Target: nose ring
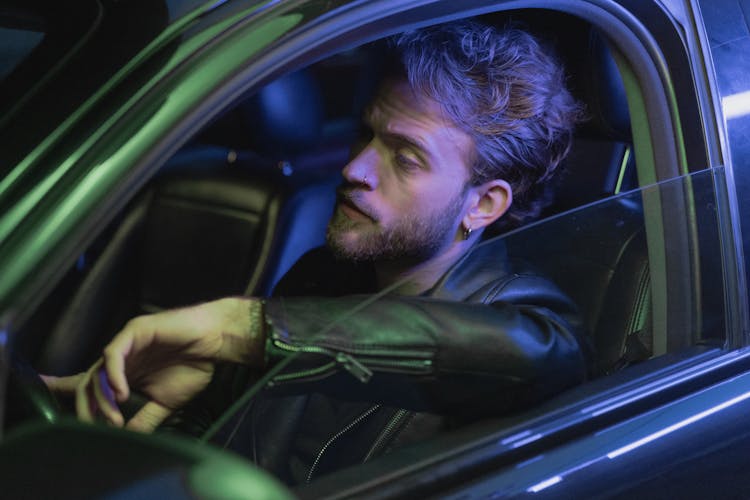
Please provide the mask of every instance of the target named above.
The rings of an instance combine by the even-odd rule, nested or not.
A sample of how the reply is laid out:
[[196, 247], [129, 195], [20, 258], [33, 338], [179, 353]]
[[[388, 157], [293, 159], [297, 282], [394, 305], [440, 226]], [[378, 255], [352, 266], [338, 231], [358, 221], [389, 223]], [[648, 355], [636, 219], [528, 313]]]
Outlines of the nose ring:
[[367, 176], [366, 174], [363, 178], [363, 184], [367, 184]]

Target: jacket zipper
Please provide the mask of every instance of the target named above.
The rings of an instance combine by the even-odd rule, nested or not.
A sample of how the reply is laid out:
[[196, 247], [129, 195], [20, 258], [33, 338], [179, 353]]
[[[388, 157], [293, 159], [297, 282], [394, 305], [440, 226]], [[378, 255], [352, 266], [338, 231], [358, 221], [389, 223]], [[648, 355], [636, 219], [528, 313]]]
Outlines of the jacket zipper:
[[372, 414], [382, 406], [377, 404], [361, 414], [346, 426], [331, 437], [322, 447], [311, 466], [306, 479], [306, 483], [310, 482], [317, 467], [322, 457], [329, 447], [339, 438]]
[[287, 344], [274, 339], [274, 345], [283, 350], [290, 352], [300, 352], [322, 354], [334, 358], [334, 362], [328, 363], [313, 369], [298, 372], [291, 374], [283, 374], [279, 375], [274, 379], [283, 380], [300, 376], [309, 376], [320, 375], [332, 369], [336, 364], [340, 365], [359, 380], [364, 383], [368, 382], [372, 375], [372, 371], [352, 356], [343, 352], [337, 352], [324, 348], [316, 346], [295, 346]]
[[401, 424], [412, 414], [409, 410], [399, 409], [390, 420], [378, 437], [364, 458], [363, 463], [368, 461], [373, 457], [375, 453], [383, 449], [386, 444], [394, 437], [396, 433], [402, 429]]
[[[318, 367], [286, 374], [277, 375], [273, 381], [282, 382], [298, 378], [321, 376], [334, 369], [338, 364], [363, 383], [367, 383], [373, 374], [371, 369], [352, 355], [347, 353], [317, 346], [297, 346], [291, 345], [274, 338], [273, 345], [282, 350], [295, 353], [300, 352], [327, 355], [335, 360]], [[422, 360], [387, 360], [377, 359], [368, 361], [373, 365], [379, 367], [403, 369], [410, 372], [423, 374], [431, 372], [432, 361], [428, 359]]]

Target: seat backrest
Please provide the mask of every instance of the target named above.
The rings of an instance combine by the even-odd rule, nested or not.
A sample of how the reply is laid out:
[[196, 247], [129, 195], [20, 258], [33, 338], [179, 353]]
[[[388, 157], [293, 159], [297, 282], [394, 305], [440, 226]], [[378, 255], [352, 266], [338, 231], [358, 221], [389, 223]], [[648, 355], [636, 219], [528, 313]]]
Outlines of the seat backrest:
[[[593, 348], [596, 374], [610, 373], [627, 363], [637, 361], [649, 355], [650, 345], [640, 346], [638, 342], [646, 338], [648, 333], [647, 319], [650, 311], [650, 279], [642, 215], [620, 200], [615, 199], [577, 210], [507, 236], [508, 251], [511, 256], [529, 262], [552, 280], [577, 304]], [[645, 347], [641, 350], [633, 351], [635, 347]]]
[[133, 316], [232, 295], [269, 295], [277, 279], [306, 251], [325, 242], [325, 227], [332, 211], [340, 170], [348, 155], [348, 147], [337, 144], [330, 146], [319, 143], [322, 113], [317, 107], [318, 91], [313, 80], [303, 74], [292, 74], [267, 86], [234, 111], [244, 114], [246, 133], [256, 133], [256, 149], [235, 149], [226, 144], [193, 144], [172, 157], [146, 191], [126, 211], [62, 313], [36, 366], [45, 373], [69, 373], [91, 364], [108, 340]]
[[[544, 215], [551, 216], [578, 207], [586, 207], [553, 219], [539, 227], [509, 237], [509, 250], [512, 254], [531, 261], [545, 272], [579, 305], [595, 351], [596, 373], [609, 373], [631, 362], [649, 357], [651, 350], [648, 340], [650, 305], [650, 278], [642, 210], [636, 199], [626, 196], [595, 205], [596, 201], [636, 187], [627, 103], [621, 77], [604, 36], [595, 30], [574, 25], [575, 34], [561, 50], [563, 56], [569, 63], [570, 83], [576, 96], [585, 104], [589, 120], [578, 132], [558, 186], [555, 200]], [[559, 38], [566, 39], [564, 29]]]
[[548, 214], [562, 212], [637, 187], [637, 183], [631, 136], [629, 111], [623, 82], [607, 41], [597, 29], [574, 26], [576, 33], [575, 37], [558, 36], [567, 40], [568, 45], [561, 47], [570, 76], [569, 84], [574, 95], [584, 104], [586, 119], [577, 131], [572, 148], [563, 165], [554, 203], [548, 210]]

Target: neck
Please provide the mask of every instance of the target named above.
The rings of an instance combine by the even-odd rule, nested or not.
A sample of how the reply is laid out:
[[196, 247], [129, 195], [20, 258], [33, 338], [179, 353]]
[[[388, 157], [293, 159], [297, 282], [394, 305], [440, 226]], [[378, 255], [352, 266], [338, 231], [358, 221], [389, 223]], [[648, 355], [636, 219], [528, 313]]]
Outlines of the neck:
[[471, 246], [475, 238], [464, 241], [454, 242], [448, 249], [427, 260], [415, 265], [396, 261], [381, 262], [374, 264], [378, 289], [382, 289], [400, 282], [401, 284], [396, 287], [395, 292], [402, 295], [418, 295], [430, 289]]

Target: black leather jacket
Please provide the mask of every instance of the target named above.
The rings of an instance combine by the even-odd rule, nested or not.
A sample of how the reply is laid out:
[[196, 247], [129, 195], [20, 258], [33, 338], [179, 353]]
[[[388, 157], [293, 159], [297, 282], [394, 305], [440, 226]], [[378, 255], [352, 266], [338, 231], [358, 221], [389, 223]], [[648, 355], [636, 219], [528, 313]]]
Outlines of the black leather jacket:
[[[273, 380], [272, 387], [253, 403], [229, 445], [292, 484], [312, 479], [323, 472], [372, 458], [402, 444], [421, 439], [449, 426], [489, 414], [502, 414], [528, 406], [585, 380], [589, 361], [575, 306], [555, 285], [507, 257], [502, 239], [475, 245], [429, 292], [415, 298], [388, 294], [373, 301], [370, 269], [336, 262], [326, 251], [315, 251], [302, 259], [278, 285], [276, 295], [266, 301], [268, 358], [270, 365], [294, 352], [302, 351], [291, 365]], [[220, 375], [207, 392], [235, 398], [247, 385], [247, 374], [238, 369]], [[206, 414], [198, 419], [193, 405], [191, 426], [214, 417]], [[205, 400], [198, 404], [205, 413]]]

